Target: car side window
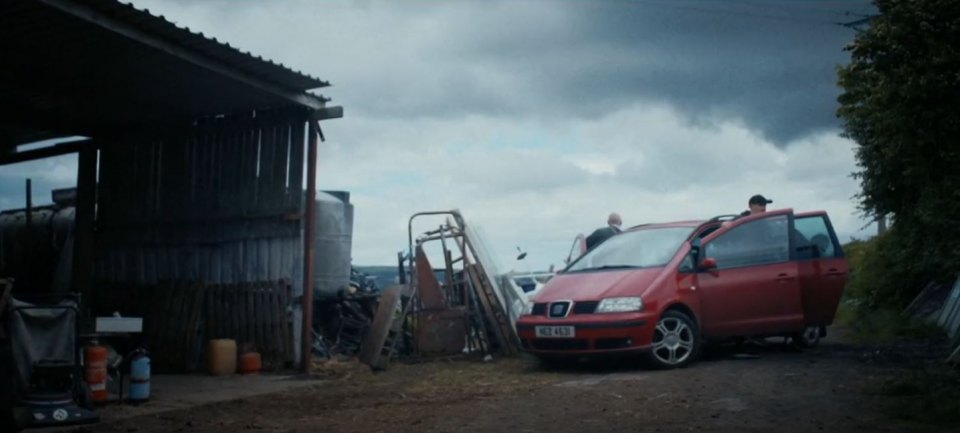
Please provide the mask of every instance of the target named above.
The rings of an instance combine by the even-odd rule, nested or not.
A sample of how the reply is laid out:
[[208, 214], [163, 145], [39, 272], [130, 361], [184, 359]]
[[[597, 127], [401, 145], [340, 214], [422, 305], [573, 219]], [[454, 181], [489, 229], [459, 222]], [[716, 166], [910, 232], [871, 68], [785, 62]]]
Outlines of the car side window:
[[[819, 216], [795, 218], [795, 229], [808, 243], [810, 247], [817, 249], [818, 257], [839, 257], [839, 251], [834, 242], [824, 216]], [[804, 244], [797, 247], [803, 248]], [[807, 257], [812, 258], [813, 256]]]
[[789, 219], [787, 215], [781, 215], [749, 222], [737, 227], [711, 241], [705, 245], [705, 257], [716, 259], [718, 269], [732, 268], [785, 262], [790, 259], [789, 244]]
[[687, 255], [680, 264], [677, 270], [682, 273], [686, 273], [693, 272], [694, 268], [694, 254], [687, 254]]

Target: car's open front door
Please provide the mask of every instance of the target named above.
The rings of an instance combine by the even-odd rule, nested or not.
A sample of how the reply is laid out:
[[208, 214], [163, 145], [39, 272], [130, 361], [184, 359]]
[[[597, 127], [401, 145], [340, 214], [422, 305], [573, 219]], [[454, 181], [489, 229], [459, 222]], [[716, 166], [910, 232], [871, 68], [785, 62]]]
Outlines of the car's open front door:
[[803, 308], [807, 326], [826, 326], [832, 324], [848, 278], [848, 264], [826, 212], [821, 211], [798, 214], [795, 218], [795, 241], [798, 261], [800, 268], [800, 280]]
[[709, 337], [717, 337], [782, 333], [800, 330], [803, 326], [798, 264], [792, 257], [793, 242], [790, 234], [793, 230], [793, 214], [791, 208], [736, 219], [703, 239], [697, 276], [697, 286], [700, 293], [703, 332]]

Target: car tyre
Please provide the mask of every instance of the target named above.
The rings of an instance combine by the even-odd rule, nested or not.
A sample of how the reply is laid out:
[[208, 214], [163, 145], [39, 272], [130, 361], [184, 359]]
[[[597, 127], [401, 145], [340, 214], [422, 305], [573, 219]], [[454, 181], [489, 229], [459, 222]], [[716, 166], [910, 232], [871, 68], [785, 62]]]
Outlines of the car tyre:
[[816, 326], [812, 326], [805, 328], [803, 332], [795, 334], [791, 337], [794, 344], [801, 348], [811, 348], [817, 346], [823, 333], [822, 327]]
[[653, 343], [650, 351], [646, 357], [647, 362], [651, 367], [659, 369], [667, 369], [685, 367], [698, 358], [700, 354], [702, 341], [698, 325], [690, 316], [680, 311], [668, 310], [659, 319], [654, 330]]

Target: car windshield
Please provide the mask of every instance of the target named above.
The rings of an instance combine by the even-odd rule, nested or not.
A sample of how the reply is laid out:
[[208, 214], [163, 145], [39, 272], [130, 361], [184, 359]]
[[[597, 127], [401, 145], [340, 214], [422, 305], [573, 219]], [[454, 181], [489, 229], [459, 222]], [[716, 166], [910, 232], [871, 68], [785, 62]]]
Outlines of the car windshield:
[[656, 228], [628, 231], [610, 238], [588, 252], [565, 270], [571, 272], [599, 269], [620, 269], [658, 267], [667, 264], [693, 230], [693, 227], [672, 227], [670, 228]]

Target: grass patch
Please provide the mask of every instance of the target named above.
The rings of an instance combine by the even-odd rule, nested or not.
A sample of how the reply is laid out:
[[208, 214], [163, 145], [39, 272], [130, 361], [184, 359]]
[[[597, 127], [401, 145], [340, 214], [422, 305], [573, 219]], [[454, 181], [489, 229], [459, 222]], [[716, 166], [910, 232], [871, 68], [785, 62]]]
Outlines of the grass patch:
[[854, 342], [872, 344], [885, 343], [902, 338], [935, 339], [941, 338], [945, 335], [945, 331], [936, 325], [922, 321], [893, 309], [882, 309], [874, 310], [859, 306], [856, 302], [848, 300], [841, 303], [836, 318], [836, 322], [844, 325], [850, 330], [850, 337]]
[[939, 364], [924, 369], [912, 371], [909, 375], [888, 380], [881, 385], [877, 394], [893, 398], [894, 401], [890, 403], [887, 411], [893, 418], [939, 425], [960, 425], [960, 371], [947, 365]]

